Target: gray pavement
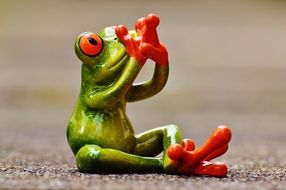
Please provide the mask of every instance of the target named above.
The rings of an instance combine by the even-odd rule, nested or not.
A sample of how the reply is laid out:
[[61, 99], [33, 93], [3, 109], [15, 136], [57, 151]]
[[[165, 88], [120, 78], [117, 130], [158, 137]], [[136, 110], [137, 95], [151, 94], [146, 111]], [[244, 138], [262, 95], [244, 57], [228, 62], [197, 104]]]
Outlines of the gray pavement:
[[[276, 189], [285, 189], [286, 183], [286, 128], [286, 84], [286, 45], [286, 4], [282, 1], [174, 1], [146, 1], [142, 2], [126, 1], [115, 2], [109, 1], [15, 1], [1, 0], [0, 6], [0, 189], [163, 189]], [[65, 133], [66, 125], [78, 95], [80, 83], [80, 64], [73, 51], [73, 41], [78, 34], [85, 31], [97, 32], [107, 25], [125, 24], [132, 29], [134, 20], [151, 12], [161, 15], [161, 22], [159, 32], [161, 39], [168, 47], [171, 67], [170, 78], [166, 87], [159, 95], [144, 101], [128, 105], [128, 113], [137, 133], [162, 125], [173, 123], [179, 125], [185, 137], [193, 138], [199, 146], [217, 125], [225, 124], [232, 128], [233, 136], [229, 151], [220, 160], [229, 164], [230, 170], [228, 178], [193, 177], [158, 174], [102, 175], [78, 173], [74, 163], [74, 158], [67, 144]], [[146, 64], [139, 81], [151, 77], [153, 67], [151, 62]]]

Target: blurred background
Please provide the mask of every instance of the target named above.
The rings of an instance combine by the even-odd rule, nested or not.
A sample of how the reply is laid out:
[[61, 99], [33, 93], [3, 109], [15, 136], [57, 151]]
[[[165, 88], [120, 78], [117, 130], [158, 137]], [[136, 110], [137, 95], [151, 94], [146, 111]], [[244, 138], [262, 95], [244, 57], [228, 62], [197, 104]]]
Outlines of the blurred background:
[[[223, 158], [234, 167], [238, 165], [252, 166], [257, 165], [285, 165], [286, 152], [284, 148], [286, 133], [285, 125], [286, 119], [286, 1], [278, 0], [243, 0], [229, 1], [225, 0], [175, 1], [137, 1], [126, 0], [120, 1], [70, 0], [66, 1], [22, 0], [0, 0], [0, 166], [6, 163], [43, 164], [43, 160], [52, 160], [53, 162], [74, 164], [73, 156], [67, 143], [65, 134], [66, 126], [79, 93], [81, 64], [74, 52], [73, 44], [76, 37], [84, 31], [100, 32], [106, 26], [125, 24], [129, 29], [133, 29], [136, 20], [150, 13], [154, 13], [160, 16], [161, 20], [158, 30], [161, 41], [168, 47], [170, 62], [170, 75], [168, 83], [161, 93], [145, 101], [128, 104], [128, 113], [137, 133], [156, 127], [172, 123], [179, 125], [185, 137], [191, 137], [200, 145], [215, 127], [221, 124], [229, 125], [234, 132], [230, 150]], [[148, 61], [137, 81], [149, 79], [152, 75], [154, 64]]]

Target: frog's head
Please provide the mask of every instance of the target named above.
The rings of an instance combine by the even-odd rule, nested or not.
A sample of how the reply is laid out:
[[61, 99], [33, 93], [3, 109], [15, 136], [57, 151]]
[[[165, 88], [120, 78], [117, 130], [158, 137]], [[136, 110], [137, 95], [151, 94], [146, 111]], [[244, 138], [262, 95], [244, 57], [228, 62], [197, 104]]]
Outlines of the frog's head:
[[106, 27], [100, 35], [95, 34], [90, 32], [86, 32], [82, 34], [76, 39], [75, 44], [75, 51], [78, 57], [83, 63], [83, 71], [82, 75], [90, 82], [95, 83], [101, 85], [108, 85], [114, 82], [119, 77], [123, 70], [128, 57], [125, 46], [119, 41], [115, 33], [115, 27]]

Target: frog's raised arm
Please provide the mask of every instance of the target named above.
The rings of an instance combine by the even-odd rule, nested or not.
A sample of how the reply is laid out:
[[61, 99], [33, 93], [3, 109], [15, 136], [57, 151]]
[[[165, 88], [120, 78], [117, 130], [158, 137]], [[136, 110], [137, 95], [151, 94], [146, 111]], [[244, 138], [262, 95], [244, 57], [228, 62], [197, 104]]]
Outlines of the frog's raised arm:
[[141, 100], [152, 96], [156, 94], [162, 90], [166, 83], [168, 78], [169, 68], [168, 53], [166, 48], [160, 41], [158, 37], [157, 31], [157, 27], [160, 21], [158, 16], [154, 15], [155, 14], [151, 14], [146, 17], [139, 19], [136, 23], [135, 28], [138, 35], [139, 35], [141, 44], [139, 48], [143, 55], [147, 58], [153, 60], [156, 64], [154, 73], [152, 79], [148, 81], [132, 86], [128, 92], [126, 96], [126, 100], [130, 102]]
[[[100, 36], [92, 33], [85, 33], [77, 40], [76, 49], [77, 54], [85, 64], [83, 66], [83, 77], [90, 77], [82, 80], [82, 99], [88, 107], [94, 108], [109, 107], [122, 100], [131, 102], [141, 100], [157, 94], [165, 85], [167, 81], [169, 69], [168, 60], [168, 52], [164, 45], [160, 43], [157, 32], [157, 27], [159, 24], [159, 17], [155, 15], [151, 14], [138, 20], [135, 25], [135, 30], [130, 31], [123, 25], [108, 27], [104, 30]], [[134, 81], [147, 59], [153, 60], [156, 64], [154, 73], [152, 79], [141, 84], [133, 85]], [[88, 85], [84, 84], [91, 83]]]
[[142, 67], [142, 65], [138, 63], [136, 59], [131, 57], [127, 63], [123, 72], [119, 79], [111, 86], [105, 89], [101, 89], [97, 90], [98, 89], [90, 88], [86, 89], [85, 94], [83, 97], [84, 101], [88, 106], [89, 107], [95, 108], [99, 108], [103, 107], [105, 108], [113, 105], [123, 98], [126, 93], [132, 85], [134, 81]]
[[169, 67], [168, 63], [166, 64], [156, 64], [154, 73], [152, 79], [148, 81], [142, 83], [136, 84], [135, 85], [131, 87], [126, 96], [126, 100], [130, 102], [138, 101], [152, 96], [158, 93], [162, 90], [166, 83], [168, 78], [169, 71]]

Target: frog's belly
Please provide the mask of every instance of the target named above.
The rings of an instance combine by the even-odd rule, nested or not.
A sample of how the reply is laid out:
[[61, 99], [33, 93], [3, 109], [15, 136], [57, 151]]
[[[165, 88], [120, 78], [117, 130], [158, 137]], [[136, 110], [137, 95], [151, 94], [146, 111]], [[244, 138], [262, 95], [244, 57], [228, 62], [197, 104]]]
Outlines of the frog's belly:
[[72, 118], [69, 124], [67, 134], [69, 143], [75, 154], [78, 150], [78, 149], [87, 144], [95, 144], [103, 148], [110, 148], [119, 150], [130, 153], [134, 150], [135, 144], [135, 138], [133, 130], [129, 120], [125, 114], [122, 110], [117, 109], [117, 110], [108, 111], [92, 112], [77, 112]]

